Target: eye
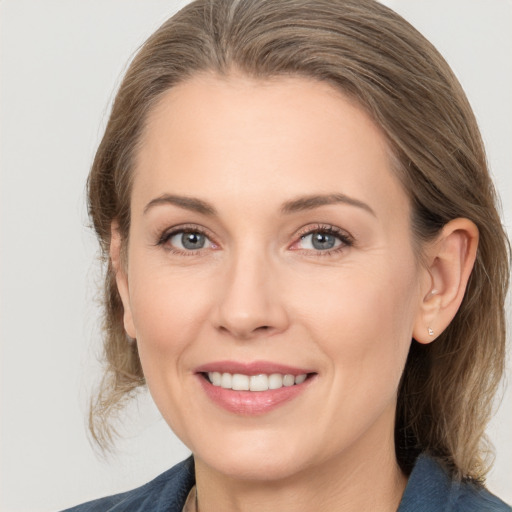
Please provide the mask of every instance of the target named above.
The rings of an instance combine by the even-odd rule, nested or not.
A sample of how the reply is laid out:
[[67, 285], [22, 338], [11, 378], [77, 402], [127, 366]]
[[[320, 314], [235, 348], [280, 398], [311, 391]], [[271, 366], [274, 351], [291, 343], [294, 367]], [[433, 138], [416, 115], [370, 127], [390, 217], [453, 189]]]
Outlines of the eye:
[[315, 226], [303, 231], [300, 236], [299, 240], [294, 243], [291, 248], [295, 250], [301, 250], [310, 251], [317, 254], [331, 254], [342, 250], [353, 245], [353, 238], [347, 233], [334, 226]]
[[199, 232], [178, 232], [169, 238], [169, 243], [174, 247], [178, 249], [187, 250], [195, 250], [202, 249], [209, 246], [209, 241], [207, 237], [203, 234]]
[[342, 243], [339, 237], [332, 234], [319, 231], [317, 231], [301, 236], [301, 243], [302, 249], [311, 249], [318, 250], [322, 251], [329, 250], [339, 247]]
[[169, 249], [178, 252], [191, 252], [214, 247], [214, 245], [206, 235], [200, 231], [196, 230], [187, 230], [181, 229], [170, 233], [166, 233], [160, 240], [159, 244], [163, 245], [167, 245]]

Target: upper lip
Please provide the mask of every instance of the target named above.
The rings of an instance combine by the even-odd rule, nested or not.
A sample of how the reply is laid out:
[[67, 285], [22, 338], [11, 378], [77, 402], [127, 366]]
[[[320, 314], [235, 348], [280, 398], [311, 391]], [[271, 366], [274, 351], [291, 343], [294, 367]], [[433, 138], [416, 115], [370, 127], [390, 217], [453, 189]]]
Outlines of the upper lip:
[[195, 369], [195, 373], [203, 373], [214, 372], [249, 375], [268, 374], [278, 373], [283, 374], [290, 374], [295, 376], [303, 374], [314, 373], [311, 369], [295, 367], [278, 363], [263, 361], [241, 362], [225, 360], [207, 363], [202, 365]]

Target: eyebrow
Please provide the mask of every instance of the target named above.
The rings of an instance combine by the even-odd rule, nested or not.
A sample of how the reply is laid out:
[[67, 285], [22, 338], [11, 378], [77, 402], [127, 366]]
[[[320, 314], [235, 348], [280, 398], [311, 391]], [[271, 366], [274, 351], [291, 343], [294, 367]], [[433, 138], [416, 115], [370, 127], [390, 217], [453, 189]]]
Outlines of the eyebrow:
[[[374, 210], [367, 204], [359, 200], [340, 193], [333, 194], [315, 195], [304, 196], [285, 202], [281, 208], [281, 213], [288, 214], [315, 209], [321, 206], [342, 203], [361, 208], [376, 217]], [[200, 199], [192, 197], [167, 194], [164, 194], [148, 202], [144, 209], [144, 215], [152, 208], [159, 205], [172, 205], [205, 215], [212, 216], [217, 215], [216, 209], [208, 203]]]
[[367, 204], [359, 200], [340, 193], [333, 194], [317, 195], [304, 196], [287, 202], [282, 206], [281, 211], [283, 214], [287, 214], [314, 209], [321, 206], [342, 203], [360, 208], [366, 211], [376, 217], [374, 210]]
[[168, 194], [164, 194], [150, 201], [144, 208], [144, 215], [152, 208], [159, 205], [164, 205], [168, 204], [177, 206], [181, 208], [196, 212], [205, 215], [212, 216], [217, 214], [216, 210], [211, 205], [204, 201], [196, 198], [184, 196], [172, 195]]

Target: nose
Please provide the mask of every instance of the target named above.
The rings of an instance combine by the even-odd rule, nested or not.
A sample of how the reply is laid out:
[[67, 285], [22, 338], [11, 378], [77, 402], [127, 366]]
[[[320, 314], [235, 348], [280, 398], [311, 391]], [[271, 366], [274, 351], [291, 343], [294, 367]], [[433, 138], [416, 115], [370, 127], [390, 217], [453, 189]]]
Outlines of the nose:
[[260, 336], [269, 336], [286, 330], [289, 324], [289, 320], [285, 305], [278, 268], [262, 255], [243, 253], [233, 259], [226, 270], [222, 283], [215, 315], [216, 328], [221, 332], [229, 334], [235, 338], [244, 340]]

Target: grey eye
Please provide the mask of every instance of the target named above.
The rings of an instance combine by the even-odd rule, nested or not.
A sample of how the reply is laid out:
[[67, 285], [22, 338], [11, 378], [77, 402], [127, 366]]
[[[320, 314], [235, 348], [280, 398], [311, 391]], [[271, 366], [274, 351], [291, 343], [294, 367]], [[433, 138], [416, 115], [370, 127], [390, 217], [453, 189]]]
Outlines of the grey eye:
[[202, 249], [210, 246], [210, 242], [208, 238], [203, 234], [199, 232], [178, 232], [173, 235], [170, 239], [170, 244], [175, 247], [182, 250], [190, 250], [190, 251]]
[[301, 237], [302, 245], [301, 243], [303, 249], [310, 249], [319, 250], [319, 251], [332, 249], [342, 244], [341, 240], [336, 236], [328, 233], [322, 232], [315, 232], [307, 234]]

